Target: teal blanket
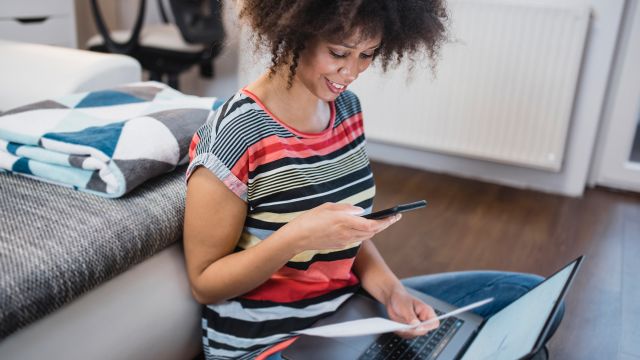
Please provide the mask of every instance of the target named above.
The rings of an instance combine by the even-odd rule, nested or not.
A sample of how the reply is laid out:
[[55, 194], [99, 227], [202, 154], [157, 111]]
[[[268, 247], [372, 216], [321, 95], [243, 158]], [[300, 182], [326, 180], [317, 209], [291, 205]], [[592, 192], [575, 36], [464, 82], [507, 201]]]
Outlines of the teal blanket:
[[188, 161], [188, 148], [193, 134], [214, 112], [221, 103], [218, 99], [185, 95], [161, 83], [155, 82], [140, 82], [111, 89], [76, 94], [23, 106], [3, 113], [0, 117], [0, 169], [108, 197], [120, 197], [148, 179], [173, 170]]

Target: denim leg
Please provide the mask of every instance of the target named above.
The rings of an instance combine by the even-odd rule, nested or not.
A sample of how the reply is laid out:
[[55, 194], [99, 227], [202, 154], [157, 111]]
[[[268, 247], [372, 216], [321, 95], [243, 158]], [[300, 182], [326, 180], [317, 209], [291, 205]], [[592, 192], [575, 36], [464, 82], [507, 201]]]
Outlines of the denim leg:
[[[401, 280], [404, 285], [459, 307], [490, 297], [495, 299], [490, 303], [472, 311], [485, 318], [496, 313], [545, 279], [541, 276], [530, 274], [494, 271], [465, 271], [426, 275], [409, 278]], [[551, 337], [559, 325], [564, 313], [564, 302], [553, 320], [547, 340]]]
[[282, 352], [278, 352], [271, 355], [267, 358], [264, 360], [282, 360], [281, 353]]

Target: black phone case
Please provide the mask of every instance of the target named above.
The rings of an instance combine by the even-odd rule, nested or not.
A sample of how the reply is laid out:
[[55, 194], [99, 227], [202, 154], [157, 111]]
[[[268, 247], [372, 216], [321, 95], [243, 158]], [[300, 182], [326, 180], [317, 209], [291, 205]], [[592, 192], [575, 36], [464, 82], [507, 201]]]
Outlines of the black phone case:
[[377, 220], [392, 216], [398, 213], [412, 210], [420, 208], [425, 207], [427, 203], [425, 200], [422, 200], [411, 203], [394, 206], [394, 207], [382, 210], [372, 213], [363, 216], [364, 218]]

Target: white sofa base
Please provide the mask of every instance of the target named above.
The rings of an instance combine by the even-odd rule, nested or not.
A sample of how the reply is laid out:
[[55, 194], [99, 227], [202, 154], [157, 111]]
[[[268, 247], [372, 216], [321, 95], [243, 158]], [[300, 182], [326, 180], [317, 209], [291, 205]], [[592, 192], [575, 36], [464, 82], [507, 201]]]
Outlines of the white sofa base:
[[67, 48], [45, 45], [23, 43], [0, 40], [0, 78], [3, 82], [0, 86], [0, 111], [5, 111], [15, 107], [38, 101], [69, 94], [101, 89], [141, 80], [141, 66], [132, 56], [106, 54]]
[[81, 360], [146, 359], [192, 359], [201, 349], [200, 306], [192, 297], [185, 268], [183, 252], [179, 244], [175, 244], [86, 294], [46, 317], [14, 333], [0, 343], [0, 359], [18, 359], [25, 360], [48, 359]]

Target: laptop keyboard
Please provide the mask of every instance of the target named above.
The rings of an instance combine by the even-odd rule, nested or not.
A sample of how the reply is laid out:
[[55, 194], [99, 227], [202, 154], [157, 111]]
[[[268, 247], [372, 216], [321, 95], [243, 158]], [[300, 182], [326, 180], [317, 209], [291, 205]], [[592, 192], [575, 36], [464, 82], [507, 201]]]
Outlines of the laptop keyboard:
[[[426, 360], [435, 359], [440, 353], [462, 325], [464, 321], [455, 317], [450, 317], [443, 320], [438, 328], [428, 333], [423, 336], [412, 339], [404, 339], [392, 333], [387, 333], [379, 336], [363, 354], [359, 358], [359, 360], [378, 360], [407, 359]], [[436, 310], [437, 315], [443, 314]]]

